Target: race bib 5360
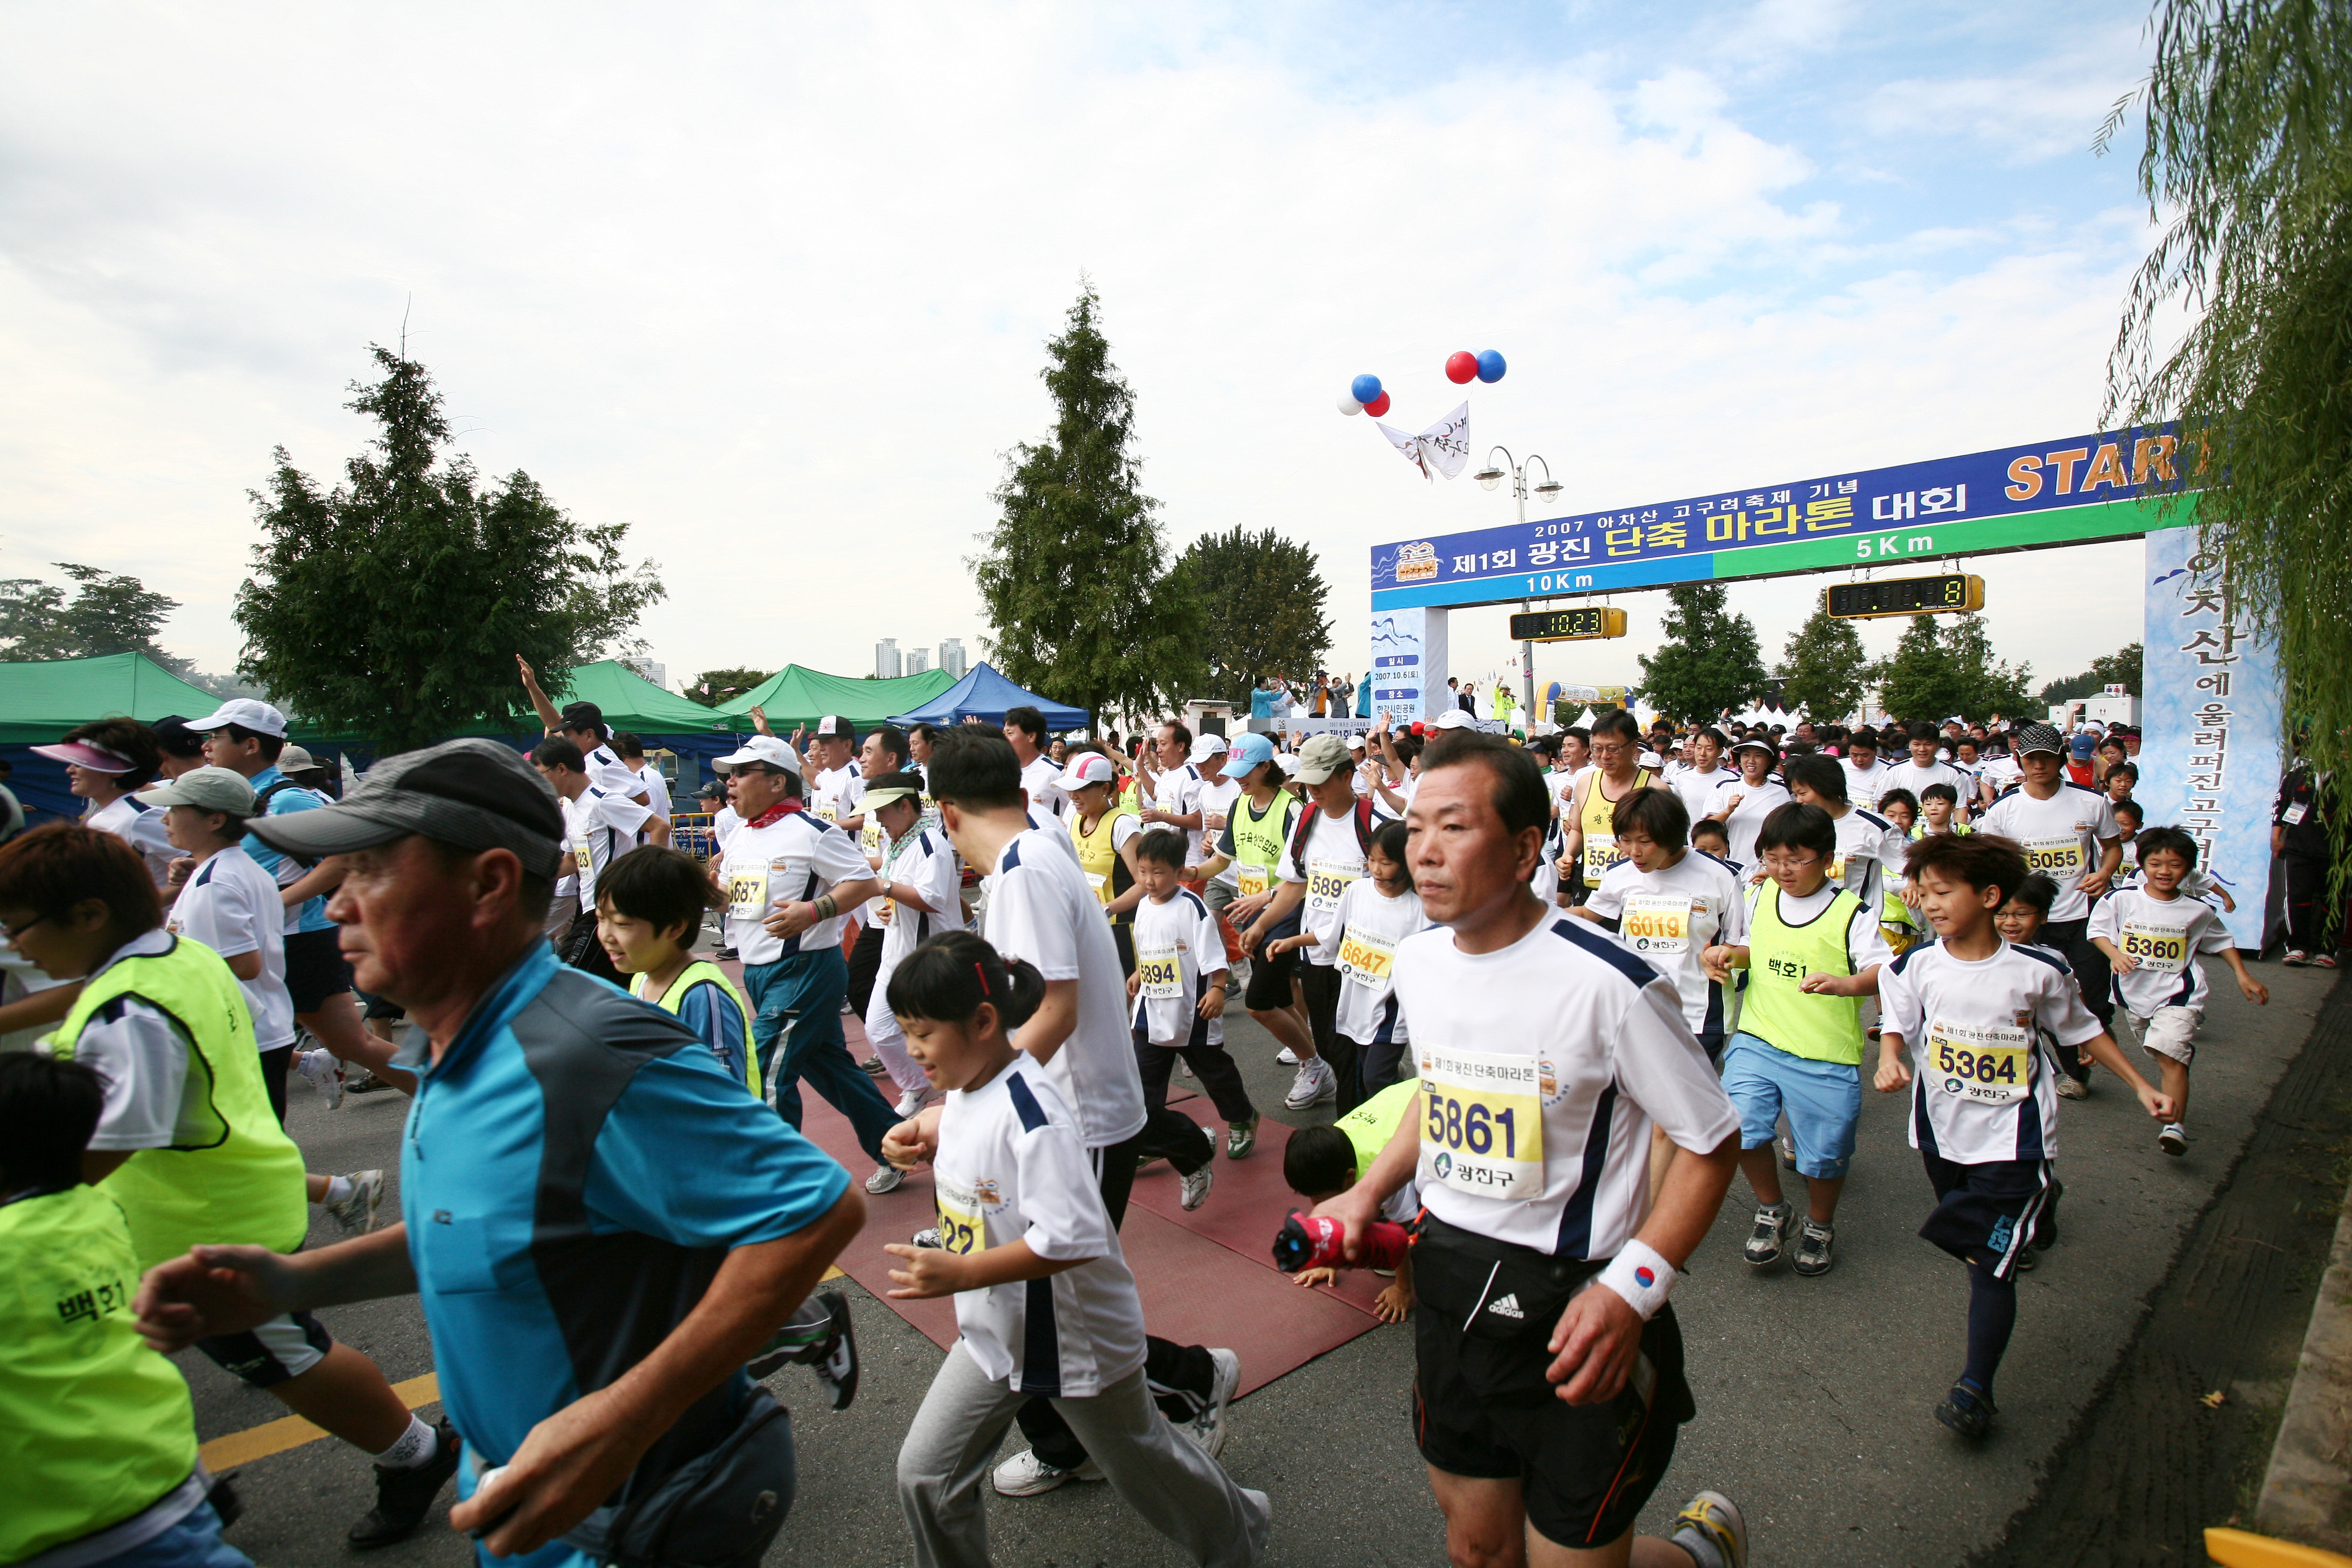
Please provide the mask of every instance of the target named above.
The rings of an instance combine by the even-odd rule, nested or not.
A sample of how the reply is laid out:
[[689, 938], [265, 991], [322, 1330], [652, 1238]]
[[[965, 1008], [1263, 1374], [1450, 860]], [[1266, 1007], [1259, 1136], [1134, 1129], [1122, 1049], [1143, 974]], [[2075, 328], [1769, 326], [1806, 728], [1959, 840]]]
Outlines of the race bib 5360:
[[2179, 973], [2185, 969], [2188, 959], [2187, 923], [2160, 922], [2137, 916], [2122, 924], [2120, 951], [2134, 959], [2141, 969], [2162, 973]]

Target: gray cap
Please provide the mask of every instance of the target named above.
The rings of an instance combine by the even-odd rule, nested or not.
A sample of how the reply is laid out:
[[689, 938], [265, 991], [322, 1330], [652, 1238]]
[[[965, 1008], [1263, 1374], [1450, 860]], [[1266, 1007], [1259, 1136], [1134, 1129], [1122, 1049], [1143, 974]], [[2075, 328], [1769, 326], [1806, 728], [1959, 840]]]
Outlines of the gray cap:
[[1335, 773], [1348, 770], [1353, 765], [1345, 740], [1337, 734], [1326, 732], [1313, 736], [1300, 748], [1296, 776], [1300, 782], [1311, 786], [1324, 783]]
[[414, 835], [464, 850], [509, 849], [530, 873], [554, 878], [562, 867], [563, 816], [552, 789], [519, 752], [492, 739], [465, 738], [386, 759], [369, 771], [357, 787], [333, 805], [256, 819], [250, 830], [269, 847], [308, 860], [373, 847]]
[[2064, 755], [2068, 750], [2066, 740], [2056, 728], [2047, 723], [2029, 723], [2017, 731], [2014, 740], [2015, 748], [2019, 756], [2039, 752]]
[[205, 766], [192, 770], [138, 798], [152, 807], [187, 805], [206, 811], [227, 813], [241, 816], [254, 816], [258, 810], [256, 793], [245, 775], [225, 767]]

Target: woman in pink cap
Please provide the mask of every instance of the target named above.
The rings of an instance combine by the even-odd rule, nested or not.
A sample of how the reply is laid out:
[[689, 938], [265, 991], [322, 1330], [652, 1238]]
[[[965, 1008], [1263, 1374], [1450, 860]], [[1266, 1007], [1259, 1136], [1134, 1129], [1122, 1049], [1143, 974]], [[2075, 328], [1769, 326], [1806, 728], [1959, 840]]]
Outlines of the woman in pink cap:
[[121, 837], [143, 857], [159, 889], [169, 889], [169, 866], [177, 854], [165, 834], [162, 812], [150, 806], [136, 793], [158, 775], [161, 752], [152, 730], [133, 720], [118, 716], [77, 726], [57, 744], [34, 746], [33, 752], [66, 764], [70, 793], [89, 801], [81, 823]]

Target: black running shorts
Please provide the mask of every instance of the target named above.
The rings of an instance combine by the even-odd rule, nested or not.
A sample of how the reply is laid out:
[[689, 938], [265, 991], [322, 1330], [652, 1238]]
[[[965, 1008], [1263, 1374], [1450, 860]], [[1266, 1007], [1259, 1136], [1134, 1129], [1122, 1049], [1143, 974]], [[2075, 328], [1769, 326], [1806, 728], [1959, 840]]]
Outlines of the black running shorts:
[[341, 954], [338, 930], [331, 930], [288, 934], [284, 939], [287, 984], [297, 1016], [316, 1013], [331, 996], [352, 989], [352, 967]]
[[1254, 1012], [1277, 1010], [1290, 1006], [1294, 999], [1293, 982], [1299, 956], [1296, 950], [1270, 958], [1265, 952], [1276, 940], [1298, 932], [1297, 922], [1286, 921], [1280, 928], [1266, 934], [1252, 958], [1250, 973], [1244, 997], [1245, 1008]]
[[200, 1339], [196, 1346], [212, 1361], [250, 1386], [266, 1389], [301, 1374], [318, 1364], [334, 1344], [325, 1326], [306, 1310], [282, 1314], [247, 1331]]
[[1953, 1162], [1922, 1151], [1923, 1162], [1939, 1201], [1917, 1234], [1954, 1256], [1990, 1270], [1996, 1278], [2011, 1279], [2020, 1255], [2028, 1244], [2046, 1247], [2056, 1239], [2055, 1205], [2062, 1189], [2051, 1161], [2012, 1160], [1969, 1163]]

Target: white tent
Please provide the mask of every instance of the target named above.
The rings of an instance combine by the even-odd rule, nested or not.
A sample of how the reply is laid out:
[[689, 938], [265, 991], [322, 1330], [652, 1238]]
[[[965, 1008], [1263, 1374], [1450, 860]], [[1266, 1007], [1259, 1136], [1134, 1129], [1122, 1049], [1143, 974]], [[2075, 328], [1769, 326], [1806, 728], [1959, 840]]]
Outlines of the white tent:
[[1594, 710], [1588, 705], [1579, 716], [1573, 727], [1583, 728], [1589, 731], [1595, 720]]

